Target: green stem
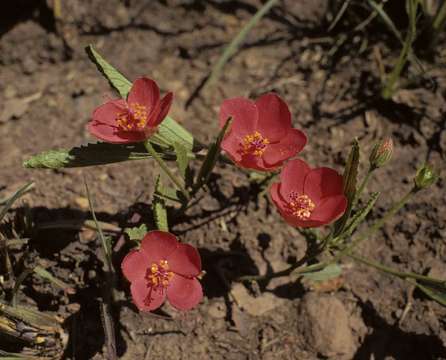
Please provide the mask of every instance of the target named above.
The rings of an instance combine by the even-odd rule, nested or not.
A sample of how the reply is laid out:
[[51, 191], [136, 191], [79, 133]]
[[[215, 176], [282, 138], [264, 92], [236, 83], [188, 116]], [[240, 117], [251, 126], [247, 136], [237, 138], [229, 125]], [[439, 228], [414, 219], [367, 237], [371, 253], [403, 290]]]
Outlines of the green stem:
[[305, 273], [305, 272], [316, 271], [322, 269], [331, 262], [322, 262], [306, 266], [299, 268], [303, 263], [308, 261], [314, 257], [305, 258], [300, 261], [281, 271], [276, 272], [265, 275], [249, 275], [240, 277], [236, 280], [240, 282], [247, 281], [257, 281], [264, 280], [262, 281], [269, 280], [275, 278], [289, 275], [294, 272], [294, 274]]
[[148, 153], [152, 156], [159, 165], [161, 168], [170, 179], [177, 187], [181, 192], [188, 201], [190, 197], [190, 196], [188, 192], [184, 187], [181, 180], [171, 172], [169, 168], [153, 147], [149, 140], [145, 140], [144, 145]]
[[356, 193], [354, 198], [352, 207], [355, 205], [360, 198], [368, 183], [370, 179], [373, 172], [376, 168], [370, 167], [369, 168], [366, 174], [366, 175], [363, 180]]
[[426, 282], [443, 284], [444, 281], [417, 274], [412, 272], [403, 272], [387, 266], [380, 263], [360, 256], [354, 253], [351, 253], [347, 255], [354, 260], [374, 268], [378, 270], [395, 276], [405, 280], [409, 278]]
[[417, 191], [418, 190], [414, 187], [408, 192], [397, 202], [386, 212], [382, 218], [377, 221], [371, 226], [361, 234], [360, 234], [358, 238], [352, 242], [336, 257], [335, 258], [339, 257], [340, 258], [344, 256], [349, 254], [354, 247], [364, 240], [368, 238], [377, 231], [393, 216], [400, 210]]

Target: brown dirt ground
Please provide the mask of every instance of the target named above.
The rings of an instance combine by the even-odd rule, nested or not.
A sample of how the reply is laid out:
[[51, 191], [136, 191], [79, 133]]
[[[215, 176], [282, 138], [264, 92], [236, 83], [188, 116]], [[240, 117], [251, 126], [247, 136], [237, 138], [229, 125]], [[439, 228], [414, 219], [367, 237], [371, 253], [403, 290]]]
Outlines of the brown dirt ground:
[[[391, 36], [379, 36], [379, 27], [371, 29], [368, 37], [354, 36], [331, 57], [326, 54], [333, 49], [333, 39], [327, 38], [325, 19], [328, 1], [284, 1], [289, 8], [277, 7], [249, 36], [246, 44], [225, 69], [217, 87], [194, 95], [225, 45], [260, 5], [258, 1], [161, 1], [75, 0], [64, 3], [62, 29], [65, 42], [56, 34], [52, 14], [44, 1], [21, 1], [4, 16], [0, 36], [0, 188], [2, 197], [32, 179], [37, 188], [18, 203], [18, 216], [26, 206], [33, 220], [29, 262], [39, 263], [77, 289], [75, 295], [66, 295], [35, 277], [26, 279], [18, 301], [63, 316], [70, 339], [64, 356], [68, 359], [102, 359], [105, 347], [99, 311], [103, 276], [99, 244], [91, 231], [38, 230], [47, 221], [88, 218], [83, 177], [88, 180], [100, 219], [123, 227], [131, 224], [134, 213], [144, 215], [137, 222], [151, 223], [148, 209], [156, 170], [153, 162], [132, 162], [91, 168], [50, 171], [26, 170], [20, 163], [34, 153], [53, 148], [68, 148], [91, 140], [85, 127], [92, 111], [111, 90], [82, 50], [89, 42], [131, 79], [143, 75], [155, 78], [163, 89], [176, 92], [171, 116], [184, 124], [201, 142], [211, 141], [217, 128], [216, 115], [222, 98], [237, 96], [256, 96], [267, 91], [276, 91], [290, 103], [295, 124], [306, 131], [310, 142], [301, 155], [312, 164], [333, 166], [341, 171], [353, 137], [359, 137], [365, 155], [375, 139], [391, 134], [397, 147], [392, 164], [379, 172], [369, 189], [384, 192], [370, 221], [376, 218], [411, 186], [412, 177], [418, 165], [426, 160], [443, 165], [446, 149], [446, 68], [437, 66], [429, 74], [429, 84], [421, 82], [399, 92], [391, 103], [376, 99], [379, 82], [372, 49], [380, 48], [387, 66], [399, 55]], [[235, 167], [219, 166], [202, 204], [177, 221], [172, 229], [183, 241], [199, 246], [207, 273], [203, 281], [206, 297], [201, 306], [186, 314], [178, 314], [165, 306], [162, 317], [138, 313], [129, 300], [127, 283], [120, 279], [116, 329], [119, 356], [125, 359], [235, 359], [446, 359], [446, 309], [399, 281], [345, 260], [343, 286], [329, 293], [306, 291], [302, 285], [288, 283], [288, 279], [277, 279], [264, 286], [263, 291], [234, 287], [230, 293], [231, 280], [242, 274], [279, 270], [304, 253], [306, 243], [297, 230], [285, 225], [265, 196]], [[360, 253], [399, 269], [446, 277], [446, 204], [443, 180], [418, 196], [374, 237], [361, 245]], [[127, 250], [127, 245], [114, 254], [117, 266]], [[358, 50], [368, 40], [364, 51]]]

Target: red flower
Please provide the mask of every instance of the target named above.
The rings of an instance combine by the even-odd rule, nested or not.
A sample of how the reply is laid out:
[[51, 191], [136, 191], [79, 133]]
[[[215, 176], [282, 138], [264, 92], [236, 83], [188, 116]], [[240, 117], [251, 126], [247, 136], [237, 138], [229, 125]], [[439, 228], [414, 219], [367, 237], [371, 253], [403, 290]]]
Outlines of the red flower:
[[190, 245], [179, 243], [176, 237], [168, 232], [156, 231], [146, 233], [139, 250], [132, 250], [124, 259], [121, 265], [123, 273], [131, 283], [131, 292], [134, 303], [142, 311], [152, 311], [161, 306], [167, 297], [171, 305], [180, 310], [188, 310], [194, 307], [202, 300], [203, 294], [201, 285], [197, 278], [201, 271], [201, 261], [198, 251]]
[[303, 161], [298, 158], [287, 163], [284, 167], [280, 175], [281, 182], [272, 184], [270, 192], [273, 201], [280, 213], [289, 224], [298, 227], [316, 227], [328, 224], [339, 218], [345, 212], [347, 205], [347, 200], [343, 192], [343, 178], [335, 170], [324, 167], [312, 169]]
[[148, 138], [156, 131], [156, 127], [164, 120], [170, 108], [173, 99], [173, 95], [170, 91], [160, 101], [160, 91], [155, 81], [144, 77], [138, 79], [134, 82], [126, 100], [122, 99], [116, 99], [109, 101], [95, 109], [92, 116], [92, 120], [88, 123], [88, 128], [91, 134], [100, 139], [107, 142], [120, 144], [144, 141]]
[[225, 100], [221, 106], [220, 113], [220, 127], [223, 127], [229, 117], [232, 117], [233, 121], [230, 129], [222, 142], [222, 148], [238, 166], [263, 171], [271, 171], [282, 165], [284, 161], [294, 156], [303, 149], [307, 140], [305, 135], [302, 131], [292, 128], [291, 117], [287, 104], [276, 94], [270, 93], [262, 96], [254, 102], [242, 97]]

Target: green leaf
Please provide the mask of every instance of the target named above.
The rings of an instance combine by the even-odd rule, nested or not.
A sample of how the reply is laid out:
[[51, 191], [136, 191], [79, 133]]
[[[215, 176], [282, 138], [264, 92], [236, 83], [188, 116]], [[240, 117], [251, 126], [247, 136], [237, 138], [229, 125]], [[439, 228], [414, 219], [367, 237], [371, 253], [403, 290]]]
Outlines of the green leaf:
[[210, 176], [217, 161], [221, 151], [221, 143], [228, 129], [232, 122], [232, 118], [228, 118], [225, 124], [219, 133], [214, 143], [210, 145], [206, 156], [204, 160], [197, 176], [196, 184], [194, 186], [194, 190], [197, 191], [202, 186], [207, 183]]
[[168, 116], [162, 121], [162, 122], [159, 126], [158, 132], [156, 136], [171, 146], [172, 146], [176, 143], [180, 143], [184, 147], [190, 152], [192, 152], [195, 146], [199, 146], [195, 142], [194, 138], [191, 133], [187, 131], [184, 127], [179, 124], [174, 120]]
[[189, 160], [190, 160], [188, 156], [187, 150], [181, 143], [175, 142], [174, 147], [176, 155], [176, 159], [180, 172], [181, 176], [185, 181], [186, 183], [186, 177], [188, 170]]
[[350, 236], [357, 227], [360, 224], [364, 221], [366, 217], [372, 209], [376, 202], [378, 198], [380, 193], [376, 192], [371, 194], [371, 197], [367, 203], [362, 209], [358, 210], [352, 218], [350, 222], [346, 227], [342, 235], [340, 236], [345, 237], [346, 237]]
[[357, 183], [358, 169], [359, 166], [360, 150], [358, 141], [355, 139], [350, 152], [349, 157], [346, 164], [343, 176], [344, 182], [344, 193], [348, 199], [350, 206], [355, 196]]
[[109, 82], [112, 87], [117, 90], [121, 97], [125, 99], [131, 89], [132, 83], [128, 80], [118, 71], [112, 66], [94, 49], [92, 45], [88, 45], [85, 49], [91, 61], [95, 64], [97, 68], [104, 76]]
[[184, 198], [183, 194], [179, 191], [170, 187], [166, 187], [164, 186], [160, 183], [157, 188], [154, 194], [156, 196], [161, 198], [165, 200], [168, 200], [180, 203], [183, 203], [184, 199]]
[[436, 301], [440, 304], [444, 306], [446, 306], [446, 282], [440, 283], [431, 283], [418, 280], [415, 284], [419, 289], [427, 295], [427, 296]]
[[141, 224], [139, 227], [127, 228], [123, 231], [129, 236], [130, 240], [138, 241], [138, 242], [142, 240], [145, 235], [148, 231], [148, 229], [146, 225], [145, 224]]
[[322, 282], [330, 279], [339, 277], [342, 273], [342, 268], [337, 264], [331, 264], [329, 265], [328, 265], [323, 269], [322, 270], [305, 273], [300, 274], [301, 276], [310, 281], [315, 282]]
[[356, 138], [352, 146], [344, 171], [343, 175], [344, 189], [344, 193], [347, 198], [348, 202], [347, 209], [342, 217], [338, 220], [336, 222], [334, 226], [335, 229], [334, 234], [336, 236], [340, 234], [345, 226], [347, 221], [350, 216], [352, 207], [356, 192], [358, 171], [360, 154], [359, 144]]
[[[89, 143], [79, 147], [75, 147], [70, 150], [52, 150], [41, 153], [32, 157], [24, 162], [23, 165], [26, 168], [40, 168], [53, 169], [64, 168], [81, 167], [103, 165], [130, 160], [140, 160], [150, 158], [142, 143], [128, 144], [114, 144], [99, 142], [97, 143]], [[160, 155], [167, 159], [172, 159], [174, 158], [165, 152]]]
[[[155, 195], [154, 194], [152, 205], [154, 216], [155, 223], [158, 229], [162, 231], [169, 231], [168, 223], [167, 214], [166, 204], [164, 199]], [[159, 187], [161, 186], [160, 181], [160, 176], [158, 176], [156, 180], [155, 189], [155, 194], [159, 191]]]

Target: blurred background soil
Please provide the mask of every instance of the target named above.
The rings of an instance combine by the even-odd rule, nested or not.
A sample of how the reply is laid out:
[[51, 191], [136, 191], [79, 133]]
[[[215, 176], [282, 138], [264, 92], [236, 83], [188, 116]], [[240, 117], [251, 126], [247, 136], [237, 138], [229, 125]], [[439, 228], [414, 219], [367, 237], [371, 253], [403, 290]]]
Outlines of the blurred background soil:
[[[31, 170], [22, 168], [22, 161], [38, 152], [55, 148], [70, 148], [92, 140], [85, 127], [94, 108], [112, 91], [86, 56], [83, 47], [92, 43], [100, 53], [130, 79], [145, 75], [155, 79], [164, 91], [174, 91], [175, 99], [171, 115], [205, 144], [216, 136], [218, 107], [224, 97], [247, 96], [253, 98], [269, 90], [279, 93], [290, 105], [295, 126], [307, 131], [309, 142], [301, 156], [315, 166], [331, 166], [341, 171], [354, 136], [361, 141], [364, 164], [373, 141], [391, 135], [396, 143], [392, 164], [378, 172], [368, 191], [383, 191], [370, 222], [410, 188], [417, 166], [428, 160], [443, 169], [446, 151], [446, 48], [440, 40], [436, 55], [424, 64], [431, 70], [418, 81], [398, 91], [389, 102], [379, 98], [379, 73], [375, 56], [378, 49], [387, 68], [398, 58], [400, 45], [380, 22], [372, 23], [365, 33], [353, 34], [342, 23], [333, 32], [327, 32], [333, 0], [282, 0], [249, 35], [244, 45], [224, 68], [220, 81], [213, 88], [199, 89], [224, 47], [263, 3], [256, 0], [126, 0], [62, 1], [61, 19], [55, 19], [52, 2], [19, 0], [2, 6], [0, 41], [0, 197], [4, 197], [29, 180], [36, 182], [35, 190], [16, 204], [16, 218], [25, 212], [34, 224], [29, 236], [29, 262], [39, 264], [76, 289], [76, 294], [65, 294], [37, 277], [28, 277], [18, 297], [20, 303], [60, 315], [70, 339], [64, 355], [66, 359], [103, 359], [105, 346], [99, 308], [103, 276], [100, 246], [92, 230], [43, 229], [48, 222], [89, 218], [83, 177], [89, 184], [99, 219], [124, 227], [151, 222], [149, 206], [156, 167], [150, 160], [79, 169]], [[165, 306], [157, 315], [139, 313], [129, 299], [128, 285], [120, 278], [116, 330], [119, 357], [127, 359], [446, 359], [446, 309], [401, 282], [346, 260], [342, 279], [336, 286], [310, 290], [285, 278], [274, 279], [261, 289], [230, 283], [236, 276], [281, 270], [305, 253], [305, 241], [296, 229], [286, 226], [268, 200], [244, 173], [227, 164], [219, 167], [201, 204], [173, 224], [172, 230], [186, 242], [199, 246], [207, 273], [203, 281], [206, 297], [202, 305], [182, 315]], [[358, 252], [395, 268], [446, 278], [446, 205], [444, 180], [415, 198], [375, 236], [362, 243]], [[127, 243], [114, 253], [117, 267], [129, 247]], [[347, 34], [347, 41], [336, 46], [340, 34]], [[20, 351], [14, 344], [3, 350]]]

